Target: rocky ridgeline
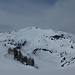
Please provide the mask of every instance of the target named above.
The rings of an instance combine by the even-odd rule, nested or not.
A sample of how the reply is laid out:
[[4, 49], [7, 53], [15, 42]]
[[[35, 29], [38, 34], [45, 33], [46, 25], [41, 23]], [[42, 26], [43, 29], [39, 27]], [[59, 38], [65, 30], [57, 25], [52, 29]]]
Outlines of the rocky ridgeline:
[[[33, 58], [33, 56], [32, 58], [30, 54], [30, 57], [28, 57], [22, 54], [22, 47], [26, 45], [27, 41], [25, 40], [24, 42], [22, 39], [19, 41], [15, 42], [15, 40], [13, 39], [10, 39], [2, 41], [4, 42], [4, 46], [8, 48], [8, 53], [13, 55], [14, 59], [15, 60], [16, 60], [22, 63], [22, 64], [34, 66], [35, 68], [35, 60]], [[75, 59], [75, 56], [71, 56], [68, 60], [67, 57], [67, 53], [65, 50], [64, 52], [60, 52], [59, 54], [60, 60], [61, 65], [59, 66], [63, 67], [67, 65], [67, 66], [73, 63], [74, 63]], [[69, 39], [65, 37], [64, 34], [62, 34], [58, 35], [48, 36], [45, 37], [50, 39], [48, 40], [54, 40], [52, 41], [58, 40], [67, 39]], [[53, 49], [41, 48], [35, 48], [32, 53], [32, 54], [37, 55], [37, 51], [41, 51], [40, 50], [49, 52], [50, 54], [54, 53], [54, 50]], [[75, 48], [72, 44], [71, 47], [73, 50]], [[65, 46], [63, 45], [63, 44], [59, 46], [61, 47]], [[12, 48], [9, 46], [10, 44], [12, 47]], [[71, 41], [68, 42], [71, 43]], [[38, 68], [37, 65], [36, 68]], [[39, 40], [39, 42], [40, 42], [40, 41]], [[57, 42], [58, 41], [56, 41], [56, 42]], [[57, 52], [57, 54], [58, 54], [58, 53]]]

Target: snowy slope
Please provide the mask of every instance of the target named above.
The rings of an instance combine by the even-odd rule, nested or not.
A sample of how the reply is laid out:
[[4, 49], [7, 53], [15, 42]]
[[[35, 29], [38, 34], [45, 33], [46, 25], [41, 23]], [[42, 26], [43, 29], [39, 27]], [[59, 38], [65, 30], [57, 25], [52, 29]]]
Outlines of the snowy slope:
[[[33, 27], [28, 27], [30, 28], [21, 29], [17, 31], [14, 31], [6, 33], [0, 33], [0, 75], [25, 75], [23, 74], [30, 75], [61, 75], [59, 74], [64, 75], [75, 75], [75, 46], [75, 36], [69, 33], [67, 33], [60, 31], [55, 31], [51, 29], [45, 30], [39, 29], [41, 28]], [[13, 55], [12, 54], [8, 54], [8, 49], [9, 47], [13, 48], [17, 46], [14, 44], [20, 43], [24, 43], [24, 41], [26, 41], [25, 45], [20, 49], [22, 53], [25, 56], [29, 56], [27, 57], [31, 56], [35, 61], [35, 66], [36, 64], [39, 68], [37, 69], [34, 67], [27, 65], [27, 66], [22, 64], [18, 61], [13, 59]]]

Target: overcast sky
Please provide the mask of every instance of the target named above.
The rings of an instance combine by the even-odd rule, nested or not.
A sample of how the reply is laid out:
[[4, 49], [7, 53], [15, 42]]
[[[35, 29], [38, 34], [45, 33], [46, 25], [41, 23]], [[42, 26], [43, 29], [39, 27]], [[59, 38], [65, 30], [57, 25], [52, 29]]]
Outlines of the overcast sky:
[[51, 29], [63, 31], [68, 32], [75, 34], [75, 0], [0, 0], [0, 31], [7, 31], [14, 30], [27, 27], [32, 27], [36, 26], [43, 29]]

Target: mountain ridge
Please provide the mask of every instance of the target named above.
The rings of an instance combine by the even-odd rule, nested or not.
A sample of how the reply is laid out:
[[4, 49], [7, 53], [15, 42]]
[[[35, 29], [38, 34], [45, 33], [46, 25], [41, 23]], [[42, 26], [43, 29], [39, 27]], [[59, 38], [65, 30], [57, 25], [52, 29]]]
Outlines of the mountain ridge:
[[[41, 28], [33, 27], [29, 27], [27, 28], [21, 29], [17, 31], [14, 31], [6, 33], [0, 33], [0, 48], [1, 46], [0, 54], [1, 60], [0, 58], [0, 63], [3, 64], [3, 62], [5, 66], [1, 67], [3, 68], [6, 66], [7, 66], [8, 69], [10, 67], [6, 65], [8, 64], [9, 64], [10, 61], [12, 63], [14, 67], [13, 68], [17, 65], [17, 66], [21, 65], [20, 66], [22, 69], [22, 65], [24, 70], [24, 66], [25, 66], [25, 70], [26, 68], [29, 69], [27, 68], [32, 69], [34, 69], [28, 65], [29, 66], [26, 66], [24, 65], [20, 63], [20, 62], [13, 59], [13, 55], [8, 53], [8, 49], [11, 48], [13, 49], [14, 48], [18, 45], [16, 44], [19, 44], [24, 45], [20, 48], [22, 49], [17, 49], [22, 52], [23, 56], [32, 57], [34, 59], [35, 63], [35, 65], [39, 67], [38, 69], [48, 69], [48, 70], [52, 68], [53, 69], [59, 69], [71, 67], [75, 65], [75, 42], [74, 38], [75, 36], [72, 34], [60, 31], [55, 31], [51, 29], [45, 30], [39, 29]], [[25, 41], [25, 45], [24, 43]], [[0, 69], [1, 71], [1, 68]]]

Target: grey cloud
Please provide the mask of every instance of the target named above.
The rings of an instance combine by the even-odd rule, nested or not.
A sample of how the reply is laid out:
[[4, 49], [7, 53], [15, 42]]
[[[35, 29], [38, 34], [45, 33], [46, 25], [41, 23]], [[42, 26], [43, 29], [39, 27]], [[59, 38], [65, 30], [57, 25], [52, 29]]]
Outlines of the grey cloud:
[[[75, 0], [0, 0], [0, 24], [4, 25], [7, 30], [9, 30], [9, 26], [11, 30], [20, 29], [18, 28], [30, 27], [35, 26], [45, 29], [49, 29], [60, 30], [69, 32], [75, 34], [74, 31], [75, 33], [75, 28], [74, 30], [75, 26]], [[6, 24], [8, 26], [5, 26]]]
[[59, 0], [0, 0], [0, 8], [3, 10], [13, 13], [17, 14], [30, 15], [34, 15], [32, 14], [36, 15], [37, 14], [38, 15], [43, 12], [41, 11], [44, 10], [48, 8], [48, 7], [53, 5]]
[[0, 24], [0, 31], [5, 31], [3, 32], [7, 31], [11, 31], [11, 29], [14, 30], [14, 28], [12, 26], [8, 25], [6, 25]]

